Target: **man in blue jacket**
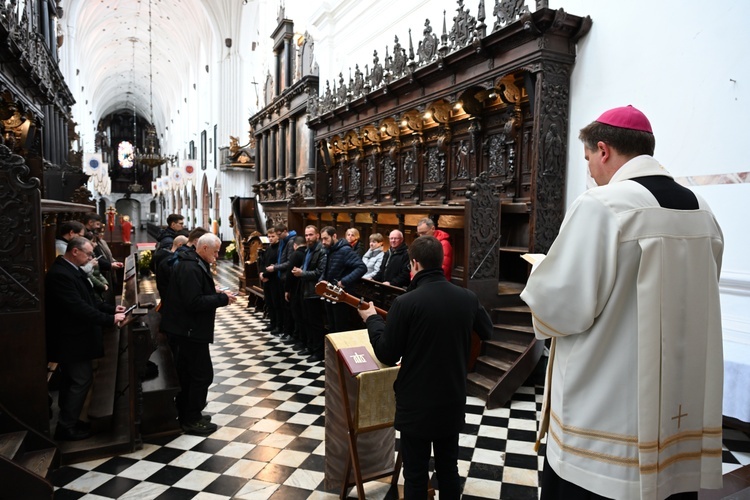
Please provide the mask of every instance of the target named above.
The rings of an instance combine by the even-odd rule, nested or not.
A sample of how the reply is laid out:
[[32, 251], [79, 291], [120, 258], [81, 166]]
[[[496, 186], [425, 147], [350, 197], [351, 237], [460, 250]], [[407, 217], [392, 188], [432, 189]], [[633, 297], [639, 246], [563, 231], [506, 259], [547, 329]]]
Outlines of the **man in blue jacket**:
[[[345, 289], [358, 282], [367, 271], [367, 267], [359, 256], [352, 249], [346, 240], [337, 238], [336, 228], [330, 226], [322, 228], [321, 235], [322, 246], [327, 250], [327, 260], [322, 279]], [[361, 327], [361, 322], [354, 309], [345, 304], [336, 304], [326, 303], [326, 309], [330, 333], [353, 330]]]

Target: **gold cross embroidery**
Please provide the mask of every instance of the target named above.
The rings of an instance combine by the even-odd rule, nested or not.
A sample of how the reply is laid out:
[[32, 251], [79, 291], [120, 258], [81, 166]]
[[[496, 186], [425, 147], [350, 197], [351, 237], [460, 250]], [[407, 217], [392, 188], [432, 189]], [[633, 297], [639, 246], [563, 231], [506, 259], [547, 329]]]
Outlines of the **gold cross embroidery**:
[[678, 419], [678, 429], [680, 429], [681, 422], [681, 418], [684, 417], [688, 416], [688, 414], [686, 413], [682, 414], [681, 405], [680, 403], [677, 416], [672, 417], [672, 420]]

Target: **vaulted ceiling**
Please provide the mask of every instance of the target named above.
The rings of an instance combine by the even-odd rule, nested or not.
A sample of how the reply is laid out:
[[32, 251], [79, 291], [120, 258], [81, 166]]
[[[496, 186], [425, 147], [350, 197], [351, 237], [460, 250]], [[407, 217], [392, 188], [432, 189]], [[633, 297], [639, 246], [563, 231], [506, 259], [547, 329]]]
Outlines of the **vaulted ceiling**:
[[[95, 122], [115, 111], [133, 111], [151, 121], [151, 81], [153, 88], [153, 121], [160, 132], [180, 105], [180, 97], [196, 79], [198, 65], [211, 60], [211, 55], [226, 37], [231, 37], [232, 25], [238, 18], [244, 0], [64, 0], [60, 3], [64, 12], [60, 23], [64, 25], [68, 35], [65, 42], [71, 58], [70, 72], [81, 75], [78, 81], [85, 82], [83, 94], [91, 103], [90, 107]], [[152, 28], [149, 34], [149, 22]]]

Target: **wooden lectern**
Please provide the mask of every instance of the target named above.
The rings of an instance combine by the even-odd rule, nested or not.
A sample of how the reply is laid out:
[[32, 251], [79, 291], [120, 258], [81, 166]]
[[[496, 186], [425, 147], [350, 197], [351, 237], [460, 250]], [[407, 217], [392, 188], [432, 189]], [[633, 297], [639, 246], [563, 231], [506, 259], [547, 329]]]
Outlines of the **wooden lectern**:
[[[341, 487], [341, 499], [345, 499], [349, 488], [356, 485], [359, 499], [365, 499], [363, 483], [393, 475], [391, 484], [396, 486], [402, 462], [395, 457], [395, 431], [393, 427], [395, 412], [395, 396], [393, 387], [399, 368], [386, 366], [376, 360], [366, 329], [327, 335], [325, 345], [325, 478], [326, 488]], [[360, 346], [365, 347], [381, 369], [352, 376], [338, 354], [339, 349]]]

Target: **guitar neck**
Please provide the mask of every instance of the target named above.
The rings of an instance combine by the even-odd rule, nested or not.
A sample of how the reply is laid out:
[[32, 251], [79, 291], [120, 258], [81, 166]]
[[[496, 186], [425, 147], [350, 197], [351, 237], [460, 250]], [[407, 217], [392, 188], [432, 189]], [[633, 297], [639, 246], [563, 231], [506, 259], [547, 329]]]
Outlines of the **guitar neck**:
[[[319, 281], [315, 287], [315, 292], [323, 298], [331, 302], [341, 302], [356, 308], [359, 310], [365, 310], [369, 308], [369, 304], [361, 299], [345, 292], [344, 292], [342, 288], [332, 285], [325, 281]], [[384, 318], [387, 317], [387, 311], [377, 307], [375, 307], [376, 313]]]
[[[339, 301], [356, 308], [359, 310], [364, 310], [369, 308], [369, 303], [366, 302], [354, 296], [342, 291], [340, 293], [340, 297]], [[384, 310], [375, 306], [376, 313], [385, 318], [387, 317], [387, 311]]]

